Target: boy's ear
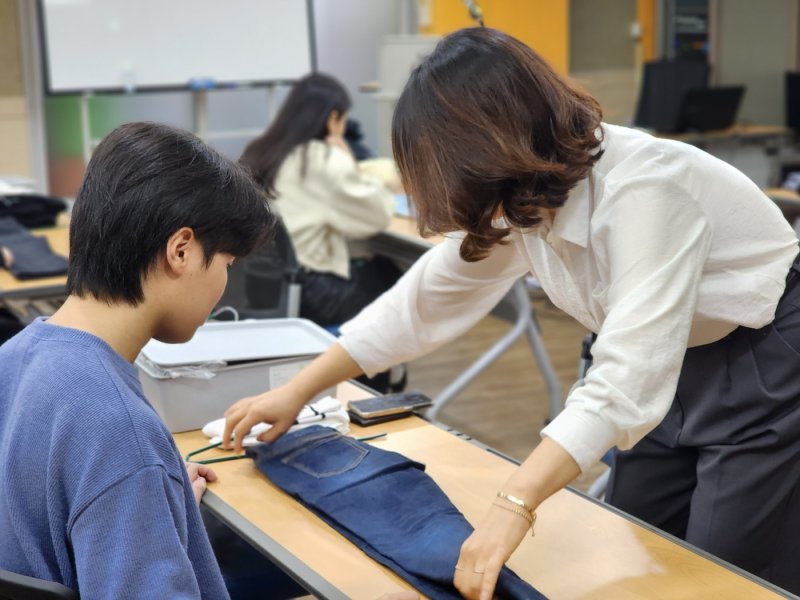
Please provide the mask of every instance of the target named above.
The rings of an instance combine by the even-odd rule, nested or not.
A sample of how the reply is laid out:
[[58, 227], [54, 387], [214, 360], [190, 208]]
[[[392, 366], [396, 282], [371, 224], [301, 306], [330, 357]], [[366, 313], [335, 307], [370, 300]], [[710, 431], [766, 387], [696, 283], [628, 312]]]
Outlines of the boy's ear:
[[176, 273], [182, 273], [186, 268], [189, 263], [189, 258], [190, 254], [197, 246], [197, 241], [192, 229], [188, 227], [182, 227], [170, 236], [167, 242], [165, 259], [167, 264], [172, 271]]

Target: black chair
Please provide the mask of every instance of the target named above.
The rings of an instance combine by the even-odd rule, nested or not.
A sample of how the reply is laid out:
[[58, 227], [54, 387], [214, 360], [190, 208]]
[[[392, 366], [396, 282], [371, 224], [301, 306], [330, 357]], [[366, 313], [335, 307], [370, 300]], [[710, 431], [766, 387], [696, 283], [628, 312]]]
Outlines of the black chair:
[[216, 319], [226, 319], [225, 306], [235, 309], [240, 319], [251, 318], [261, 319], [299, 317], [301, 285], [300, 280], [300, 268], [288, 233], [284, 225], [279, 221], [276, 225], [273, 238], [245, 259], [234, 263], [229, 272], [226, 290], [214, 314]]
[[796, 136], [800, 136], [800, 71], [787, 71], [785, 75], [785, 118], [786, 126], [790, 128], [794, 131]]
[[0, 600], [78, 600], [79, 596], [74, 590], [58, 583], [26, 576], [0, 569]]
[[[217, 320], [246, 319], [296, 318], [300, 316], [300, 307], [302, 284], [302, 273], [290, 237], [283, 223], [279, 221], [276, 225], [273, 238], [266, 244], [242, 261], [236, 261], [229, 270], [227, 289], [211, 317]], [[380, 393], [401, 392], [406, 387], [407, 377], [405, 365], [398, 371], [400, 375], [393, 379], [391, 370], [379, 373], [370, 379], [363, 375], [356, 379]], [[338, 325], [323, 327], [338, 338]]]
[[707, 88], [711, 69], [706, 62], [695, 60], [658, 60], [646, 63], [644, 67], [634, 120], [634, 125], [666, 133], [676, 133], [680, 130], [679, 113], [684, 95], [690, 90]]

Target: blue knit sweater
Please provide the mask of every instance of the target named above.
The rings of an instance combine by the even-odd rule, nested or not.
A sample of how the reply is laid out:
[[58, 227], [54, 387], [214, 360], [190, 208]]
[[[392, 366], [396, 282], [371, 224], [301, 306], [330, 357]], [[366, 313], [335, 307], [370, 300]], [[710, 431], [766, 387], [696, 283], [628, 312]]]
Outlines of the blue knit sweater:
[[225, 587], [202, 523], [185, 467], [169, 432], [142, 395], [135, 368], [100, 339], [79, 330], [51, 325], [40, 319], [0, 348], [0, 567], [29, 576], [60, 582], [79, 591], [83, 600], [94, 598], [228, 598]]

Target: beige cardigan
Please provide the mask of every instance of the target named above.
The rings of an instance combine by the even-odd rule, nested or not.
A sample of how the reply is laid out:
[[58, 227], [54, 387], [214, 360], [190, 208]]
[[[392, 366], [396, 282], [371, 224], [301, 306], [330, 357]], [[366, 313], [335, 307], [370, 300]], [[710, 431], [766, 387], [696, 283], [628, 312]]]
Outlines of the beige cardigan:
[[333, 273], [348, 280], [350, 275], [350, 256], [348, 241], [371, 237], [387, 227], [393, 214], [394, 204], [392, 194], [380, 180], [360, 171], [351, 155], [342, 149], [314, 139], [307, 144], [305, 176], [301, 171], [303, 147], [299, 147], [289, 154], [279, 170], [275, 185], [277, 199], [273, 204], [288, 230], [300, 265], [312, 271]]

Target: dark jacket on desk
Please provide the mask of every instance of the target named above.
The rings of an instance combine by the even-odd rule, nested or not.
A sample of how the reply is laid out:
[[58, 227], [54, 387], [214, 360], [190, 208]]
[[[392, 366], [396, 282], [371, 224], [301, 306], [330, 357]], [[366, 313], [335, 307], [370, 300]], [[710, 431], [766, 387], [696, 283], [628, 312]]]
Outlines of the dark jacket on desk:
[[[12, 217], [0, 218], [0, 246], [4, 246], [10, 249], [14, 256], [14, 261], [7, 268], [17, 279], [21, 280], [62, 275], [66, 275], [68, 263], [65, 258], [53, 252], [46, 239], [32, 235]], [[0, 267], [4, 266], [0, 260]]]

